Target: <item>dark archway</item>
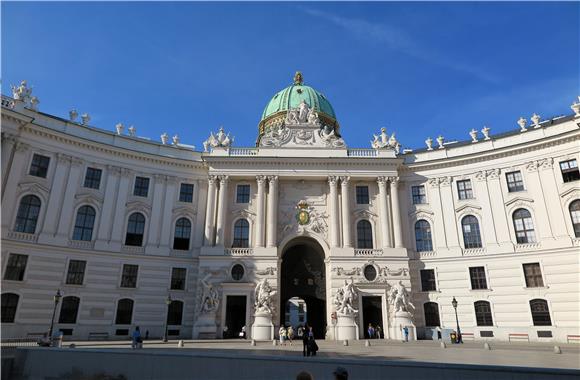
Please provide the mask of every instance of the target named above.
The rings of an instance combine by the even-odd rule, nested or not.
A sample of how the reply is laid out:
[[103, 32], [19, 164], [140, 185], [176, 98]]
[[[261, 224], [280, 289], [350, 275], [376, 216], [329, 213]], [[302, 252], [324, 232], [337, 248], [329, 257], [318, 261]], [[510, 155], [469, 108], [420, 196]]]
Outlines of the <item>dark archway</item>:
[[282, 255], [281, 273], [280, 322], [282, 326], [285, 322], [285, 307], [288, 300], [293, 297], [299, 297], [306, 302], [308, 312], [306, 317], [308, 325], [313, 327], [314, 334], [317, 339], [324, 339], [326, 328], [326, 287], [324, 253], [323, 249], [315, 240], [307, 238], [298, 238], [288, 244]]

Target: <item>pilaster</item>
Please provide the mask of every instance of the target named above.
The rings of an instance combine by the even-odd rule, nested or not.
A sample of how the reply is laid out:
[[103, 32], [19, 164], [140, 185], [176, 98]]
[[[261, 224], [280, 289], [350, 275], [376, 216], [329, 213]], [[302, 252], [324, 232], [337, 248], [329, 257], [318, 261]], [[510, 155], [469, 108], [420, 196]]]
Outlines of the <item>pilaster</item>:
[[228, 189], [229, 177], [224, 175], [219, 177], [220, 185], [219, 192], [218, 209], [216, 225], [216, 246], [225, 246], [225, 233], [227, 212], [228, 206], [227, 202], [228, 198]]
[[264, 231], [265, 203], [265, 191], [266, 177], [261, 175], [256, 176], [257, 186], [257, 204], [256, 209], [257, 211], [255, 231], [255, 247], [261, 248], [264, 247]]
[[268, 176], [269, 185], [267, 219], [267, 248], [276, 247], [277, 243], [277, 225], [278, 203], [278, 176]]
[[348, 248], [352, 247], [351, 228], [351, 217], [350, 202], [349, 183], [350, 177], [344, 176], [340, 177], [341, 183], [341, 191], [342, 213], [342, 225], [343, 247]]

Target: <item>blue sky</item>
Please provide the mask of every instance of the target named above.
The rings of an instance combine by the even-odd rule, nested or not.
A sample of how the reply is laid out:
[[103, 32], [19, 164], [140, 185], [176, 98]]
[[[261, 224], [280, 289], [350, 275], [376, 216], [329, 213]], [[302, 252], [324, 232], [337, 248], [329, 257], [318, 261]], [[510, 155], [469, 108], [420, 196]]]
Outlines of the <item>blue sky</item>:
[[200, 147], [210, 131], [222, 125], [236, 137], [236, 146], [251, 146], [255, 143], [258, 122], [264, 107], [273, 94], [290, 84], [295, 70], [302, 70], [306, 83], [324, 93], [334, 106], [347, 146], [368, 148], [370, 138], [383, 126], [394, 132], [404, 147], [421, 148], [426, 136], [465, 140], [471, 128], [491, 127], [492, 134], [518, 128], [515, 121], [521, 116], [529, 118], [534, 111], [545, 117], [571, 113], [569, 106], [580, 92], [580, 3], [128, 3], [2, 3], [2, 93], [10, 94], [9, 86], [27, 78], [40, 100], [40, 111], [67, 118], [70, 108], [91, 114], [91, 125], [112, 131], [116, 122], [135, 125], [139, 135], [159, 140], [160, 133], [179, 134], [182, 142]]

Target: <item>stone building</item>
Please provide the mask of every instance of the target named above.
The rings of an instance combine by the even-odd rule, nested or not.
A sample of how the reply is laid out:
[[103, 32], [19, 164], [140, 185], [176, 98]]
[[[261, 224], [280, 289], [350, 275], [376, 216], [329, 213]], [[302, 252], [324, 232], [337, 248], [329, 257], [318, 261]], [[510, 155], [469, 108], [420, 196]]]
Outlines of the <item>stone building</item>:
[[[381, 130], [367, 148], [349, 148], [341, 136], [339, 121], [327, 97], [304, 83], [298, 72], [292, 85], [273, 95], [260, 119], [256, 147], [235, 147], [234, 138], [221, 129], [211, 134], [201, 152], [164, 133], [159, 143], [138, 136], [135, 129], [118, 124], [113, 132], [90, 126], [90, 116], [71, 111], [68, 120], [38, 111], [39, 101], [24, 82], [13, 89], [13, 96], [2, 98], [2, 336], [15, 337], [46, 333], [54, 313], [54, 329], [74, 339], [101, 338], [124, 339], [136, 325], [153, 337], [218, 338], [226, 325], [235, 337], [244, 325], [251, 337], [258, 306], [271, 315], [273, 331], [286, 322], [286, 301], [297, 296], [306, 304], [308, 322], [319, 336], [338, 340], [337, 313], [344, 298], [342, 287], [351, 282], [357, 292], [348, 300], [359, 338], [364, 336], [367, 324], [380, 325], [389, 339], [401, 336], [396, 312], [405, 311], [418, 337], [430, 339], [457, 327], [453, 298], [457, 300], [457, 318], [465, 339], [529, 340], [565, 342], [579, 335], [580, 157], [580, 103], [572, 104], [574, 114], [543, 120], [535, 113], [529, 122], [521, 117], [514, 131], [494, 136], [487, 127], [469, 132], [469, 141], [447, 143], [443, 137], [426, 140], [427, 149], [403, 150], [394, 135]], [[256, 286], [266, 280], [270, 287], [262, 304]], [[62, 296], [55, 308], [53, 297], [58, 289]], [[402, 292], [409, 292], [410, 299], [396, 297]]]

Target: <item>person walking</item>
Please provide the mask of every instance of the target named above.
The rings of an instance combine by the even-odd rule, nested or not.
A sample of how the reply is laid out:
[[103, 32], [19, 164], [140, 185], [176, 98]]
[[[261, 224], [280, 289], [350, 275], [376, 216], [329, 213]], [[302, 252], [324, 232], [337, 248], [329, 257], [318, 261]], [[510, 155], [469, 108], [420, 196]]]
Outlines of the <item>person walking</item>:
[[367, 334], [369, 339], [373, 339], [374, 337], [374, 329], [371, 323], [369, 323], [367, 331]]
[[132, 335], [132, 347], [133, 349], [142, 348], [142, 339], [139, 326], [136, 326], [136, 327]]
[[292, 347], [294, 335], [294, 331], [292, 326], [289, 326], [287, 330], [287, 337], [290, 344]]
[[285, 341], [287, 333], [286, 328], [283, 326], [281, 326], [279, 330], [279, 335], [280, 345], [285, 345]]
[[377, 325], [375, 332], [376, 336], [377, 339], [381, 339], [382, 335], [382, 330], [380, 326], [381, 325]]
[[407, 326], [406, 325], [403, 329], [404, 338], [405, 340], [403, 341], [408, 342], [409, 330]]
[[302, 335], [303, 349], [303, 356], [310, 356], [310, 353], [308, 349], [309, 336], [308, 331], [308, 325], [305, 325]]
[[319, 348], [315, 340], [313, 332], [313, 329], [310, 325], [308, 333], [307, 355], [308, 356], [316, 356], [317, 352]]
[[302, 325], [300, 325], [297, 330], [297, 335], [299, 339], [302, 339], [304, 333], [304, 329]]

